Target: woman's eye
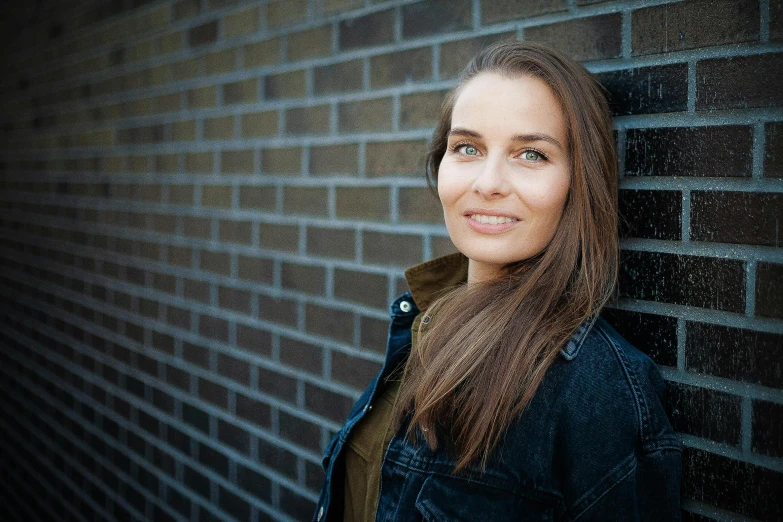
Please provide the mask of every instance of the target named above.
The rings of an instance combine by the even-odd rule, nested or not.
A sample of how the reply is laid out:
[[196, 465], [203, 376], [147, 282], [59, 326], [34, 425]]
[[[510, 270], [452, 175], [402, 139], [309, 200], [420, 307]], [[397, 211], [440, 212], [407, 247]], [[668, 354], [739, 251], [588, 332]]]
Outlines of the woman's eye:
[[529, 150], [530, 151], [525, 151], [522, 156], [525, 160], [534, 162], [538, 161], [542, 159], [542, 155], [538, 152]]
[[475, 147], [469, 145], [465, 145], [463, 150], [465, 154], [470, 155], [475, 155], [479, 152], [478, 151]]

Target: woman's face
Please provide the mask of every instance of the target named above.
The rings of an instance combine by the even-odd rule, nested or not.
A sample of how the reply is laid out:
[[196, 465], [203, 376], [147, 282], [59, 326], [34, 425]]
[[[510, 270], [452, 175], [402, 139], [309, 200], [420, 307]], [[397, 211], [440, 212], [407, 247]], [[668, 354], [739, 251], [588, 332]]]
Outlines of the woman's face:
[[469, 258], [469, 282], [487, 280], [497, 276], [504, 265], [529, 258], [541, 252], [552, 239], [561, 217], [569, 189], [570, 175], [566, 126], [560, 105], [550, 88], [540, 79], [524, 76], [510, 78], [494, 73], [482, 73], [465, 83], [455, 102], [447, 150], [440, 164], [437, 183], [439, 196], [444, 210], [445, 223], [451, 239], [458, 249]]

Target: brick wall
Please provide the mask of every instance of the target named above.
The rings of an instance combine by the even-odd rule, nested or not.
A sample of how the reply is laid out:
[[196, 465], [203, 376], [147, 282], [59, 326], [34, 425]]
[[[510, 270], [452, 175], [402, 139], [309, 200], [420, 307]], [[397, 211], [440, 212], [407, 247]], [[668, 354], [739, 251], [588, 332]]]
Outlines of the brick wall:
[[611, 93], [621, 166], [622, 258], [620, 298], [606, 314], [631, 341], [655, 358], [670, 386], [669, 411], [685, 443], [684, 515], [687, 521], [780, 520], [783, 515], [783, 250], [780, 245], [783, 210], [783, 3], [779, 0], [652, 1], [538, 0], [270, 0], [86, 1], [3, 4], [3, 73], [0, 79], [0, 325], [0, 487], [5, 520], [308, 520], [321, 483], [320, 452], [383, 359], [388, 301], [403, 290], [402, 267], [452, 250], [423, 176], [423, 153], [444, 93], [468, 58], [489, 42], [511, 37], [550, 42], [596, 72]]

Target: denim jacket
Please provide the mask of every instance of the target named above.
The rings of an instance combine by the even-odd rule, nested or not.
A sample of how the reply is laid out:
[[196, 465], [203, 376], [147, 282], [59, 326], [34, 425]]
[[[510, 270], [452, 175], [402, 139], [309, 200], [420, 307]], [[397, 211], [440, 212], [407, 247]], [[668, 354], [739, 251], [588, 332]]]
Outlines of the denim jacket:
[[[484, 472], [469, 466], [468, 471], [453, 475], [454, 457], [442, 450], [430, 451], [419, 432], [415, 445], [403, 437], [406, 426], [401, 426], [386, 449], [381, 472], [381, 489], [376, 514], [377, 522], [428, 521], [450, 522], [457, 521], [680, 521], [681, 444], [667, 419], [663, 404], [665, 384], [653, 361], [632, 346], [601, 318], [579, 327], [550, 368], [526, 411], [513, 422], [492, 455]], [[325, 480], [312, 522], [341, 521], [344, 477], [341, 452], [352, 427], [364, 416], [380, 393], [379, 385], [406, 358], [411, 346], [411, 326], [419, 310], [409, 292], [393, 301], [385, 363], [354, 406], [341, 430], [329, 441], [323, 456]]]

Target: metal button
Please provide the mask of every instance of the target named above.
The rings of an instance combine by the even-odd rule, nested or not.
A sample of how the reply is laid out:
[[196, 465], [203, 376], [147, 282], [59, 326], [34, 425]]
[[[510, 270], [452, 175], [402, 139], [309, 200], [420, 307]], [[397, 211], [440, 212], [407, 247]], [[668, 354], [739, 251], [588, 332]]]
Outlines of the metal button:
[[412, 307], [410, 303], [407, 301], [402, 301], [399, 306], [402, 312], [408, 312], [410, 311]]
[[317, 519], [319, 522], [322, 518], [323, 514], [323, 506], [321, 506], [318, 512]]

